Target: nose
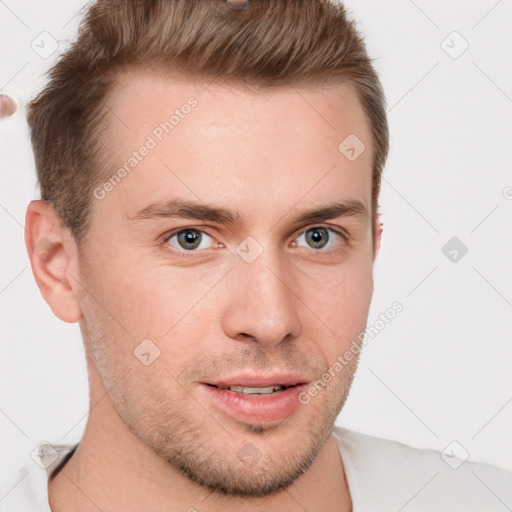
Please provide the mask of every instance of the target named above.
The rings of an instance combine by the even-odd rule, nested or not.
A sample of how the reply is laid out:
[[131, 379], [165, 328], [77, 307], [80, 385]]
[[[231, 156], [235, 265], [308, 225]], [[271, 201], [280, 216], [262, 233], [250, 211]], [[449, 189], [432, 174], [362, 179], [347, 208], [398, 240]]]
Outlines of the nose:
[[285, 275], [283, 265], [279, 265], [276, 258], [268, 256], [266, 251], [251, 263], [238, 259], [233, 270], [226, 276], [227, 298], [225, 309], [223, 313], [222, 324], [225, 334], [236, 341], [255, 342], [269, 348], [297, 338], [302, 333], [302, 324], [299, 312], [301, 302], [292, 286], [290, 276]]

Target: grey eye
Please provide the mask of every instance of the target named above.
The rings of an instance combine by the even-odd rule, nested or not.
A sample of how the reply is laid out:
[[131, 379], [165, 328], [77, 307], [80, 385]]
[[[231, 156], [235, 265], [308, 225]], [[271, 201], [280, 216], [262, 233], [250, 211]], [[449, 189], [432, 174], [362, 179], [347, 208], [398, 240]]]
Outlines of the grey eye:
[[213, 238], [206, 233], [200, 230], [191, 228], [187, 228], [177, 232], [168, 238], [167, 242], [175, 249], [181, 251], [192, 251], [196, 249], [204, 249], [212, 247]]
[[334, 230], [327, 227], [314, 227], [305, 231], [298, 236], [295, 242], [295, 246], [317, 249], [330, 249], [335, 247], [337, 243], [341, 246], [343, 246], [346, 239], [343, 235]]
[[329, 231], [325, 228], [315, 228], [305, 231], [305, 238], [307, 242], [310, 247], [318, 249], [326, 246], [329, 241]]
[[200, 245], [202, 238], [201, 232], [194, 230], [189, 229], [185, 231], [178, 233], [178, 242], [182, 248], [187, 249], [196, 249]]

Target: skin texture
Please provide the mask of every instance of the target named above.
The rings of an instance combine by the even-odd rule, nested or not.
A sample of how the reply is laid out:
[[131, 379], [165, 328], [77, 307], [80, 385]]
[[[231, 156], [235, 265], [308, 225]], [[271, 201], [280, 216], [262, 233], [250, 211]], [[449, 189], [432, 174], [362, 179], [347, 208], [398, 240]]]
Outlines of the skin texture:
[[[203, 385], [229, 373], [251, 371], [267, 375], [277, 371], [297, 371], [310, 382], [319, 379], [365, 328], [373, 289], [372, 266], [380, 245], [381, 223], [372, 239], [371, 194], [371, 140], [367, 123], [353, 91], [347, 86], [326, 90], [283, 88], [260, 93], [216, 84], [197, 84], [147, 72], [125, 71], [107, 102], [113, 113], [105, 136], [112, 169], [104, 171], [107, 179], [143, 145], [154, 129], [192, 96], [198, 104], [124, 177], [100, 199], [94, 198], [90, 228], [79, 249], [50, 206], [34, 200], [26, 211], [27, 246], [38, 287], [55, 314], [66, 322], [79, 322], [86, 352], [90, 391], [90, 411], [84, 436], [76, 453], [48, 486], [51, 510], [239, 510], [350, 510], [351, 502], [337, 445], [330, 434], [349, 391], [357, 364], [356, 355], [319, 394], [284, 419], [270, 422], [241, 421], [222, 411], [205, 393]], [[240, 218], [237, 224], [182, 218], [132, 219], [150, 204], [173, 197], [236, 210]], [[368, 215], [346, 216], [296, 226], [292, 221], [299, 213], [337, 201], [361, 201]], [[341, 141], [353, 132], [368, 148], [353, 162], [337, 149]], [[202, 231], [200, 248], [184, 249], [176, 236], [166, 242], [165, 237], [187, 228]], [[311, 228], [327, 227], [349, 235], [347, 240], [330, 230], [327, 248], [311, 247]], [[152, 362], [146, 366], [134, 355], [142, 341], [149, 339]], [[250, 236], [250, 251], [263, 251], [249, 264], [236, 250]], [[258, 461], [248, 465], [239, 456], [249, 446]], [[38, 249], [43, 242], [52, 247], [42, 257]]]

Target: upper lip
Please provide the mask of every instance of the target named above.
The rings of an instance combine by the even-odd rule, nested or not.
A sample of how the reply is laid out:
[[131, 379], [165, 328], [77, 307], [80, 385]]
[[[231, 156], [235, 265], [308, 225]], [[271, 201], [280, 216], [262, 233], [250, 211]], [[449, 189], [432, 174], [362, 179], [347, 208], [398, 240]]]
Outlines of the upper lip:
[[309, 379], [303, 375], [292, 373], [286, 373], [258, 374], [253, 372], [251, 373], [247, 373], [225, 376], [206, 381], [203, 383], [221, 387], [241, 386], [244, 387], [260, 387], [279, 386], [279, 385], [288, 387], [308, 383]]

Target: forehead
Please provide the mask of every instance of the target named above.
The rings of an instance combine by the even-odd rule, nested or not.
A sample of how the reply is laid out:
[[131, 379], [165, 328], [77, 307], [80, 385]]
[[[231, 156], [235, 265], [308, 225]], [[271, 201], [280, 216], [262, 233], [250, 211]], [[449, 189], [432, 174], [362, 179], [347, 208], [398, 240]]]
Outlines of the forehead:
[[[291, 87], [257, 90], [223, 85], [215, 81], [209, 83], [180, 80], [152, 72], [124, 72], [106, 102], [110, 111], [107, 133], [110, 165], [107, 178], [124, 166], [123, 177], [109, 194], [109, 200], [121, 202], [117, 205], [129, 214], [149, 200], [162, 199], [172, 194], [212, 202], [241, 201], [237, 207], [252, 205], [256, 210], [269, 209], [269, 202], [273, 197], [286, 210], [301, 197], [314, 202], [318, 197], [324, 200], [359, 199], [369, 208], [371, 192], [371, 136], [363, 111], [352, 88], [347, 85], [322, 90]], [[347, 158], [345, 139], [351, 146], [356, 139], [358, 153], [366, 147], [356, 159]]]

